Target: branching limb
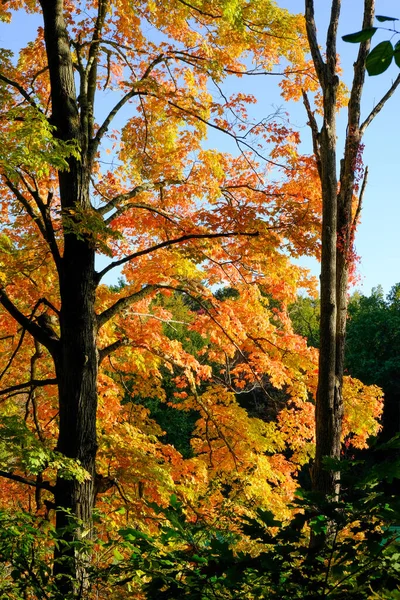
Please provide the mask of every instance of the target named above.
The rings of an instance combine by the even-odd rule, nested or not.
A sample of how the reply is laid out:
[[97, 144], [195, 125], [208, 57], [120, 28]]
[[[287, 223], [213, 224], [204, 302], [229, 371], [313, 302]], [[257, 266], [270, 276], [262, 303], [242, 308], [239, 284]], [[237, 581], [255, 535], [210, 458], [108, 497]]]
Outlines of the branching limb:
[[61, 255], [57, 243], [50, 215], [50, 208], [54, 193], [49, 189], [46, 202], [42, 199], [37, 185], [35, 181], [35, 188], [31, 187], [24, 176], [19, 172], [22, 181], [34, 200], [41, 214], [45, 230], [45, 235], [42, 234], [48, 244], [53, 256], [56, 266], [60, 268], [61, 262]]
[[32, 487], [44, 489], [54, 494], [55, 489], [53, 485], [52, 485], [47, 481], [42, 481], [40, 482], [27, 479], [24, 477], [11, 473], [5, 472], [7, 471], [0, 470], [0, 477], [1, 477], [31, 486]]
[[319, 47], [317, 37], [317, 30], [315, 21], [314, 6], [314, 0], [305, 0], [305, 20], [308, 40], [313, 61], [315, 66], [318, 78], [322, 88], [324, 89], [326, 77], [326, 66], [323, 60]]
[[226, 237], [244, 236], [249, 237], [255, 237], [260, 234], [257, 232], [225, 232], [227, 233], [204, 234], [189, 234], [173, 239], [162, 242], [153, 246], [131, 254], [119, 260], [112, 262], [101, 271], [97, 273], [97, 282], [99, 283], [103, 276], [115, 267], [122, 265], [141, 256], [151, 253], [160, 249], [192, 240], [197, 239], [212, 239]]
[[2, 396], [12, 392], [22, 390], [26, 388], [30, 388], [41, 387], [49, 385], [57, 385], [57, 378], [49, 378], [47, 379], [31, 380], [23, 383], [14, 385], [4, 389], [0, 390], [0, 396]]
[[[259, 152], [249, 143], [245, 139], [249, 132], [243, 135], [238, 135], [221, 126], [218, 125], [209, 120], [202, 117], [197, 113], [187, 109], [170, 100], [166, 100], [168, 104], [179, 111], [188, 115], [210, 127], [225, 134], [234, 139], [239, 149], [243, 152], [241, 146], [242, 145], [244, 146], [261, 159], [267, 163], [286, 170], [287, 171], [292, 171], [293, 169], [281, 163], [276, 162], [267, 158]], [[149, 96], [156, 97], [156, 94], [148, 93]]]
[[46, 347], [53, 356], [58, 350], [58, 341], [47, 334], [43, 328], [22, 313], [8, 296], [4, 288], [0, 288], [0, 302], [11, 316], [40, 343]]
[[87, 128], [88, 139], [91, 139], [93, 135], [94, 121], [94, 102], [97, 89], [97, 74], [100, 46], [99, 42], [104, 25], [109, 3], [109, 0], [100, 0], [98, 3], [98, 10], [91, 46], [90, 45], [88, 60], [86, 70], [87, 75], [86, 110], [87, 114], [85, 120], [87, 123]]
[[48, 241], [47, 236], [44, 224], [40, 216], [36, 214], [34, 210], [22, 193], [8, 177], [4, 177], [7, 186], [17, 199], [24, 208], [27, 213], [32, 220], [37, 226], [42, 236], [47, 243]]
[[[61, 258], [58, 246], [56, 240], [49, 213], [48, 208], [37, 190], [31, 187], [20, 172], [19, 175], [26, 188], [34, 200], [40, 212], [40, 217], [35, 211], [21, 192], [10, 179], [5, 178], [5, 182], [7, 186], [24, 208], [31, 219], [37, 226], [43, 238], [49, 247], [54, 260], [57, 267], [60, 267]], [[52, 193], [50, 191], [48, 201], [51, 200]]]
[[[369, 39], [360, 43], [357, 59], [354, 65], [354, 71], [353, 82], [351, 88], [348, 110], [348, 129], [349, 133], [359, 127], [360, 119], [360, 110], [362, 93], [365, 79], [365, 75], [366, 69], [365, 64], [366, 58], [370, 50], [371, 40]], [[362, 29], [370, 28], [373, 24], [374, 16], [374, 10], [375, 0], [365, 0], [364, 7], [363, 22]], [[358, 132], [361, 133], [360, 138], [361, 140], [362, 132]]]
[[26, 329], [22, 329], [22, 332], [16, 347], [11, 356], [8, 362], [1, 373], [0, 374], [0, 381], [11, 366], [14, 359], [22, 345], [23, 340], [26, 332]]

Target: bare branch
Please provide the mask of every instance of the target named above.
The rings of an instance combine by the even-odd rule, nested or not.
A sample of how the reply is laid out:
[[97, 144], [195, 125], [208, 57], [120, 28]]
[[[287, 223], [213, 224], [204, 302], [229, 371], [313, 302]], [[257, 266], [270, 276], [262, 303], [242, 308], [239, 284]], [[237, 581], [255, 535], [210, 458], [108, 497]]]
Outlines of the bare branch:
[[364, 195], [368, 180], [368, 176], [369, 172], [368, 167], [366, 165], [363, 179], [359, 197], [356, 211], [353, 219], [350, 243], [354, 241], [355, 234], [355, 230], [359, 218], [361, 213]]
[[341, 0], [332, 0], [331, 10], [326, 42], [326, 48], [327, 64], [331, 78], [336, 73], [337, 57], [336, 47], [337, 43], [337, 32], [338, 28], [341, 5]]
[[314, 13], [314, 0], [305, 0], [305, 18], [307, 34], [309, 44], [311, 53], [321, 87], [324, 89], [326, 77], [326, 65], [323, 60], [318, 44], [317, 35], [317, 31]]
[[[352, 144], [351, 134], [357, 132], [359, 137], [357, 141], [361, 141], [362, 133], [359, 128], [360, 123], [361, 101], [362, 93], [364, 85], [366, 69], [365, 64], [366, 58], [370, 50], [371, 40], [369, 39], [360, 44], [357, 59], [354, 65], [354, 74], [351, 89], [348, 107], [348, 130], [347, 143]], [[367, 29], [373, 25], [374, 15], [374, 0], [365, 0], [364, 7], [363, 23], [362, 28]], [[351, 158], [348, 163], [353, 164], [353, 160]], [[349, 149], [346, 148], [347, 153], [349, 156]]]
[[0, 390], [0, 396], [2, 396], [12, 392], [25, 389], [25, 388], [42, 387], [49, 385], [57, 385], [57, 378], [47, 378], [49, 379], [32, 380], [19, 384]]
[[398, 75], [394, 82], [386, 93], [370, 113], [360, 127], [360, 132], [362, 136], [365, 130], [370, 124], [377, 115], [382, 109], [387, 101], [391, 98], [400, 83], [400, 75]]
[[107, 131], [113, 119], [128, 101], [137, 95], [144, 93], [133, 89], [126, 93], [123, 97], [113, 108], [109, 113], [97, 131], [95, 137], [91, 141], [89, 147], [89, 160], [93, 161], [95, 155], [98, 149], [100, 143], [103, 137]]
[[249, 237], [256, 237], [260, 234], [257, 232], [228, 232], [226, 233], [204, 234], [189, 234], [173, 239], [164, 241], [151, 247], [131, 254], [111, 263], [101, 271], [97, 273], [97, 282], [99, 282], [105, 274], [114, 268], [141, 256], [145, 255], [166, 247], [196, 239], [212, 239], [224, 237], [244, 236]]
[[316, 158], [318, 173], [321, 178], [321, 162], [319, 140], [319, 130], [318, 125], [313, 112], [311, 108], [307, 93], [302, 89], [303, 103], [306, 109], [307, 115], [309, 120], [308, 123], [311, 130], [312, 136], [313, 148], [314, 154]]
[[87, 85], [85, 103], [84, 109], [82, 113], [87, 130], [89, 140], [93, 136], [94, 122], [94, 102], [97, 85], [97, 73], [99, 53], [100, 47], [99, 42], [104, 25], [109, 3], [109, 0], [99, 0], [98, 5], [98, 11], [93, 34], [92, 41], [90, 46], [85, 76]]
[[3, 377], [10, 367], [14, 359], [22, 345], [23, 340], [26, 332], [26, 329], [22, 329], [22, 332], [17, 344], [17, 345], [10, 358], [8, 362], [0, 374], [0, 382]]
[[40, 482], [27, 479], [24, 477], [10, 473], [0, 470], [0, 477], [6, 478], [32, 487], [44, 489], [54, 494], [55, 489], [53, 485], [52, 485], [47, 481], [42, 481]]

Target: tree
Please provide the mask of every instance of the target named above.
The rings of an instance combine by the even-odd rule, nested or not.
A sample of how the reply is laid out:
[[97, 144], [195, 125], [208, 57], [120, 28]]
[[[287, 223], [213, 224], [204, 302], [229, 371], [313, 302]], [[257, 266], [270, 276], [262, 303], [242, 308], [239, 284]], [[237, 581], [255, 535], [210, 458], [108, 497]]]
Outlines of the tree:
[[[341, 4], [340, 0], [332, 0], [324, 56], [318, 44], [313, 0], [305, 0], [306, 26], [312, 61], [320, 87], [321, 96], [315, 110], [311, 106], [308, 93], [307, 81], [303, 81], [303, 100], [308, 116], [320, 180], [323, 206], [321, 264], [321, 305], [319, 375], [316, 408], [316, 454], [312, 472], [314, 490], [326, 495], [337, 496], [339, 489], [339, 472], [325, 469], [324, 462], [326, 457], [339, 459], [341, 447], [341, 430], [343, 415], [343, 401], [342, 397], [345, 335], [346, 329], [348, 282], [354, 262], [353, 241], [367, 179], [367, 170], [362, 167], [362, 139], [364, 132], [400, 84], [399, 75], [388, 91], [365, 118], [361, 120], [361, 101], [366, 69], [365, 64], [370, 46], [369, 38], [361, 41], [357, 58], [354, 64], [354, 74], [349, 93], [344, 155], [340, 162], [339, 174], [337, 167], [337, 149], [336, 114], [342, 103], [337, 52], [337, 33]], [[374, 0], [364, 0], [362, 29], [372, 28], [375, 5]], [[318, 125], [318, 112], [322, 113], [322, 126]]]
[[399, 387], [399, 372], [400, 366], [398, 350], [399, 346], [400, 324], [399, 285], [396, 284], [385, 299], [382, 289], [378, 288], [373, 289], [369, 297], [358, 294], [353, 295], [349, 303], [349, 314], [348, 331], [346, 343], [346, 369], [353, 375], [368, 385], [373, 384], [379, 385], [384, 393], [384, 408], [382, 418], [382, 428], [381, 437], [382, 441], [387, 441], [400, 432]]
[[[104, 0], [77, 4], [60, 0], [12, 1], [1, 4], [1, 19], [10, 20], [9, 9], [37, 11], [42, 19], [37, 38], [21, 51], [16, 65], [6, 49], [1, 54], [2, 147], [0, 156], [2, 197], [1, 279], [3, 382], [2, 396], [8, 399], [3, 422], [4, 438], [21, 458], [1, 471], [4, 478], [35, 488], [37, 507], [41, 507], [41, 493], [54, 494], [56, 517], [55, 573], [59, 598], [86, 594], [88, 554], [81, 548], [92, 530], [92, 515], [96, 495], [113, 483], [95, 469], [98, 452], [98, 386], [111, 403], [114, 380], [132, 370], [147, 388], [159, 391], [158, 369], [160, 362], [181, 367], [186, 384], [195, 394], [198, 381], [209, 376], [209, 369], [164, 335], [159, 323], [169, 316], [151, 304], [156, 295], [177, 290], [191, 297], [203, 311], [197, 325], [206, 323], [213, 340], [226, 336], [216, 358], [245, 343], [246, 368], [237, 373], [237, 379], [258, 378], [254, 364], [263, 342], [277, 348], [258, 368], [269, 370], [277, 385], [283, 385], [293, 367], [282, 359], [288, 348], [297, 344], [288, 327], [284, 310], [273, 315], [260, 303], [260, 318], [270, 337], [267, 341], [245, 336], [231, 310], [220, 315], [204, 283], [262, 284], [267, 292], [284, 300], [294, 297], [301, 271], [290, 265], [283, 245], [302, 253], [306, 231], [308, 252], [317, 239], [319, 211], [318, 191], [296, 194], [311, 178], [305, 169], [287, 190], [264, 182], [267, 165], [283, 171], [283, 185], [289, 181], [294, 162], [302, 160], [296, 149], [299, 136], [278, 122], [248, 123], [245, 105], [253, 100], [242, 93], [227, 99], [220, 88], [226, 74], [241, 76], [249, 70], [243, 56], [250, 55], [256, 72], [268, 70], [282, 55], [296, 65], [304, 45], [295, 46], [285, 33], [301, 30], [301, 22], [267, 0], [252, 3], [220, 2], [192, 4], [178, 0], [168, 6], [156, 2], [128, 4]], [[201, 148], [208, 127], [226, 133], [241, 151], [236, 157]], [[101, 284], [104, 276], [120, 266], [128, 284], [117, 292]], [[249, 319], [259, 299], [256, 287], [242, 294], [241, 317]], [[249, 143], [256, 135], [273, 148], [266, 158]], [[96, 254], [108, 256], [106, 265], [96, 269]], [[44, 479], [44, 472], [57, 470], [54, 482]], [[141, 356], [151, 357], [143, 374]], [[115, 153], [110, 165], [105, 162], [107, 153]], [[288, 332], [283, 350], [278, 342]], [[239, 334], [228, 331], [235, 325]]]

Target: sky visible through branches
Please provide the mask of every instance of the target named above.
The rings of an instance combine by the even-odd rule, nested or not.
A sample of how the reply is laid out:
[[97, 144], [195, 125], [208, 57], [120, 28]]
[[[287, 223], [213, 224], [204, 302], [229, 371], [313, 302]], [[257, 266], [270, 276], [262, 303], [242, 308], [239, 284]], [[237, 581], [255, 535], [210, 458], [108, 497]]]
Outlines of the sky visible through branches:
[[[397, 92], [367, 131], [365, 137], [364, 164], [369, 166], [369, 176], [361, 220], [356, 237], [356, 250], [361, 259], [358, 269], [359, 275], [356, 287], [366, 294], [374, 287], [381, 284], [386, 294], [399, 279], [400, 249], [398, 227], [400, 221], [398, 140], [400, 136], [399, 100]], [[256, 95], [258, 104], [251, 107], [253, 119], [261, 119], [278, 112], [300, 130], [304, 152], [311, 152], [311, 137], [307, 128], [305, 110], [301, 103], [284, 103], [279, 94], [278, 77], [272, 76], [228, 78], [224, 85], [226, 95], [239, 91]], [[13, 31], [5, 24], [0, 22], [0, 47], [11, 48], [17, 53], [20, 47], [35, 37], [38, 15], [29, 15], [19, 12], [14, 18], [18, 20], [19, 39], [9, 39]], [[393, 64], [386, 73], [378, 77], [367, 77], [364, 100], [365, 117], [388, 88], [398, 73], [397, 67]], [[343, 0], [339, 37], [361, 29], [362, 0]], [[359, 46], [340, 42], [338, 49], [340, 54], [344, 80], [349, 82], [352, 75], [352, 66]], [[237, 150], [232, 139], [211, 130], [207, 146], [236, 154]], [[377, 14], [400, 17], [400, 10], [397, 2], [390, 0], [377, 0]], [[319, 2], [316, 7], [317, 24], [321, 32], [325, 32], [330, 3]], [[278, 5], [294, 12], [303, 12], [303, 0], [278, 0]], [[313, 259], [301, 259], [301, 263], [318, 275], [320, 266]], [[343, 121], [339, 117], [338, 126], [339, 143], [344, 136]], [[378, 32], [374, 38], [374, 44], [388, 37], [385, 31]], [[119, 276], [114, 272], [107, 282], [111, 283]]]

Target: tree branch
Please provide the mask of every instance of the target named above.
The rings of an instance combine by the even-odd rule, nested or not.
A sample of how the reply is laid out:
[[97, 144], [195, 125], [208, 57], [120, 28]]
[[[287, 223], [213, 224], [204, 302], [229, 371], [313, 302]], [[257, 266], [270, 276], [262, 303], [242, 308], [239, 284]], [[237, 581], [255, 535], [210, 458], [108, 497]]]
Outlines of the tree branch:
[[58, 341], [47, 334], [44, 329], [22, 313], [8, 296], [4, 288], [0, 288], [0, 302], [11, 316], [39, 342], [48, 349], [50, 353], [54, 356], [58, 350]]
[[[240, 136], [233, 133], [227, 129], [216, 124], [185, 108], [167, 99], [168, 106], [169, 105], [201, 122], [210, 127], [225, 134], [234, 139], [239, 149], [243, 152], [243, 151], [240, 145], [244, 146], [253, 152], [257, 156], [267, 163], [286, 170], [287, 171], [293, 171], [294, 169], [283, 164], [276, 162], [265, 157], [247, 142], [245, 140], [246, 135], [248, 135], [249, 131], [245, 134]], [[156, 94], [148, 93], [148, 95], [157, 98]], [[250, 132], [253, 128], [251, 126]]]
[[366, 165], [363, 179], [357, 206], [353, 220], [352, 224], [352, 228], [350, 240], [350, 244], [352, 244], [354, 240], [355, 234], [355, 229], [357, 225], [358, 220], [360, 216], [362, 208], [363, 200], [368, 179], [368, 174], [369, 172], [368, 167]]
[[4, 75], [5, 74], [0, 73], [0, 80], [4, 81], [6, 84], [11, 86], [15, 88], [32, 107], [37, 110], [43, 114], [43, 112], [38, 106], [27, 91], [17, 82], [10, 79]]
[[47, 378], [49, 379], [32, 380], [19, 384], [0, 390], [0, 397], [9, 393], [27, 388], [38, 387], [43, 387], [47, 385], [56, 385], [58, 381], [56, 378]]
[[19, 190], [14, 186], [10, 180], [6, 181], [7, 185], [18, 199], [23, 205], [32, 219], [37, 225], [44, 239], [47, 243], [52, 254], [56, 266], [59, 271], [61, 264], [61, 257], [54, 232], [54, 231], [49, 213], [49, 204], [53, 196], [52, 192], [48, 191], [48, 204], [46, 205], [40, 195], [38, 190], [31, 187], [25, 177], [19, 172], [19, 176], [28, 191], [34, 200], [41, 214], [42, 220], [34, 212]]
[[112, 353], [121, 347], [129, 344], [129, 340], [126, 338], [122, 338], [124, 339], [120, 339], [113, 343], [99, 350], [99, 357], [98, 361], [100, 365], [103, 360]]
[[318, 172], [321, 179], [322, 169], [320, 152], [319, 139], [319, 130], [318, 125], [313, 112], [312, 112], [310, 104], [307, 93], [303, 89], [302, 91], [303, 101], [307, 114], [309, 120], [308, 123], [311, 130], [312, 135], [313, 149], [316, 159]]
[[7, 186], [24, 208], [29, 216], [32, 220], [37, 226], [44, 240], [48, 243], [47, 233], [43, 222], [38, 214], [36, 214], [32, 207], [24, 196], [21, 192], [8, 177], [4, 176], [4, 179]]
[[[354, 65], [354, 74], [351, 89], [348, 107], [348, 134], [346, 142], [353, 143], [351, 139], [351, 135], [357, 133], [358, 136], [357, 143], [360, 142], [362, 135], [360, 128], [360, 120], [361, 100], [365, 79], [365, 75], [366, 69], [365, 64], [366, 58], [370, 49], [371, 39], [361, 43], [359, 49], [357, 59]], [[365, 0], [364, 7], [364, 11], [362, 29], [367, 29], [373, 25], [374, 13], [374, 0]], [[353, 160], [349, 160], [350, 165], [349, 168], [353, 169]]]
[[360, 127], [360, 132], [362, 136], [365, 130], [370, 124], [377, 115], [382, 109], [387, 101], [393, 94], [399, 85], [400, 83], [400, 75], [398, 75], [392, 85], [386, 93], [370, 113]]
[[128, 296], [118, 299], [112, 306], [105, 310], [97, 316], [97, 324], [99, 329], [114, 316], [122, 310], [126, 308], [136, 301], [138, 301], [142, 299], [152, 292], [160, 288], [160, 286], [156, 285], [146, 285], [140, 290]]
[[150, 205], [142, 202], [143, 203], [130, 203], [123, 206], [119, 208], [109, 217], [104, 220], [105, 225], [109, 225], [112, 221], [123, 214], [128, 210], [134, 208], [147, 210], [161, 216], [172, 223], [173, 225], [177, 225], [176, 221], [168, 214], [168, 212]]
[[226, 233], [204, 234], [187, 234], [175, 239], [165, 241], [140, 251], [131, 254], [111, 263], [101, 271], [97, 273], [97, 282], [99, 282], [105, 274], [114, 268], [141, 256], [151, 253], [162, 248], [181, 243], [195, 239], [208, 239], [226, 237], [242, 236], [251, 237], [256, 237], [260, 234], [257, 232], [230, 232]]
[[127, 202], [143, 192], [162, 188], [168, 185], [176, 185], [184, 183], [182, 180], [163, 180], [165, 181], [144, 183], [137, 186], [128, 192], [118, 195], [108, 201], [107, 204], [97, 209], [97, 212], [102, 215], [106, 214], [108, 212], [117, 206], [118, 204]]
[[10, 473], [0, 470], [0, 477], [6, 478], [32, 487], [44, 489], [54, 494], [55, 489], [53, 485], [50, 484], [50, 482], [46, 481], [39, 482], [27, 479], [21, 476]]
[[305, 17], [307, 36], [313, 61], [315, 66], [316, 72], [321, 86], [324, 90], [326, 78], [326, 65], [323, 60], [318, 44], [317, 35], [317, 31], [314, 13], [314, 0], [305, 0]]
[[341, 0], [332, 0], [331, 11], [328, 29], [327, 33], [326, 46], [327, 65], [329, 70], [330, 76], [334, 76], [336, 72], [337, 58], [336, 45], [337, 47], [337, 32], [338, 28], [341, 5]]
[[98, 147], [109, 126], [114, 118], [127, 102], [135, 96], [146, 94], [146, 92], [136, 89], [149, 75], [154, 67], [165, 59], [164, 53], [156, 57], [148, 66], [143, 75], [133, 88], [122, 97], [121, 99], [108, 114], [102, 124], [97, 131], [96, 134], [90, 143], [89, 150], [89, 161], [93, 161], [95, 155], [98, 149]]

